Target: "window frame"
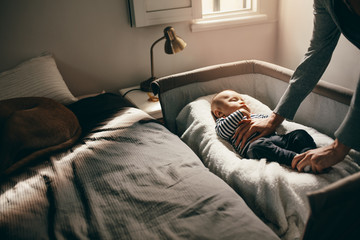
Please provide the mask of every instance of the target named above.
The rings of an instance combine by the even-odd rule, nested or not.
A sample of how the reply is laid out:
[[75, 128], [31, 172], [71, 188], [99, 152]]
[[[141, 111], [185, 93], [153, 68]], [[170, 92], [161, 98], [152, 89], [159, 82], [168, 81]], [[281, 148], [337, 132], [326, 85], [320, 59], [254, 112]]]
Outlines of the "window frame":
[[255, 24], [259, 24], [276, 21], [277, 7], [277, 0], [252, 0], [252, 8], [248, 10], [242, 10], [231, 12], [208, 14], [203, 14], [202, 18], [193, 20], [191, 27], [191, 32], [198, 32], [202, 31], [213, 30], [236, 27]]
[[[275, 22], [277, 19], [277, 10], [278, 0], [252, 0], [252, 9], [248, 10], [242, 10], [231, 12], [208, 14], [203, 16], [202, 11], [202, 0], [180, 0], [182, 1], [173, 0], [165, 2], [167, 7], [163, 6], [165, 0], [128, 0], [131, 25], [133, 27], [143, 27], [162, 24], [166, 24], [184, 21], [190, 22], [190, 28], [192, 32], [214, 30], [256, 24], [262, 24], [270, 22]], [[147, 8], [149, 3], [157, 7], [161, 9]], [[187, 6], [178, 7], [182, 3]], [[160, 4], [152, 4], [157, 1]]]

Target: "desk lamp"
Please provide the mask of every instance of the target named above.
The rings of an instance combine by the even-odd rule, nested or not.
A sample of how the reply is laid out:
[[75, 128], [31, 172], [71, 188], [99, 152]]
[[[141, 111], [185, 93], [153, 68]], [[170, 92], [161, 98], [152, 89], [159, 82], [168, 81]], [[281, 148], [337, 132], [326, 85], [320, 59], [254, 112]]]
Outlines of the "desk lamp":
[[153, 43], [150, 49], [151, 71], [151, 77], [147, 80], [141, 82], [140, 87], [141, 90], [147, 92], [151, 92], [151, 82], [155, 80], [154, 74], [153, 57], [153, 49], [155, 45], [159, 42], [164, 39], [166, 39], [164, 49], [166, 54], [174, 54], [181, 51], [186, 47], [186, 43], [179, 37], [177, 36], [173, 27], [169, 26], [164, 29], [164, 35]]

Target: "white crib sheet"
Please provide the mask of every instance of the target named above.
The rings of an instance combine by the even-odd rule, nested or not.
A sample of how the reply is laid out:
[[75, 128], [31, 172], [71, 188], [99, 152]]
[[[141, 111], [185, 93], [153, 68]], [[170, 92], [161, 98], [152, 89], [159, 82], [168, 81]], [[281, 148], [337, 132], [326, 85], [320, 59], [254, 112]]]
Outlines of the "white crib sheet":
[[[316, 175], [309, 173], [300, 173], [286, 166], [281, 165], [275, 162], [268, 162], [264, 159], [259, 160], [243, 159], [235, 152], [231, 144], [217, 136], [215, 132], [215, 123], [210, 112], [210, 101], [214, 95], [209, 95], [198, 99], [186, 105], [178, 115], [176, 121], [179, 136], [201, 158], [206, 167], [219, 176], [233, 188], [246, 202], [255, 213], [283, 239], [300, 239], [310, 212], [306, 193], [319, 189], [356, 172], [360, 171], [360, 166], [355, 162], [360, 162], [360, 157], [357, 152], [351, 151], [344, 161], [334, 166], [328, 173]], [[314, 139], [318, 147], [327, 145], [334, 140], [310, 127], [285, 120], [277, 130], [280, 135], [296, 129], [305, 129]], [[242, 95], [254, 113], [260, 113], [271, 114], [270, 108], [254, 98], [247, 95]]]

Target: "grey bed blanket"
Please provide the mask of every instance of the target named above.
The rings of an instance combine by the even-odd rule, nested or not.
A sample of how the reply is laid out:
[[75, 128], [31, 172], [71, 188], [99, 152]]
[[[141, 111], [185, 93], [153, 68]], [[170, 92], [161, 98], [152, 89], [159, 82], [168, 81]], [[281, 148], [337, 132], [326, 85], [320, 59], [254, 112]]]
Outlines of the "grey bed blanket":
[[41, 165], [32, 167], [0, 184], [0, 230], [2, 239], [247, 239], [279, 239], [260, 219], [259, 220], [240, 197], [223, 181], [208, 171], [197, 156], [177, 137], [160, 124], [150, 120], [147, 114], [135, 108], [127, 108], [122, 110], [113, 118], [98, 127], [85, 137], [82, 142], [65, 153], [57, 154]]

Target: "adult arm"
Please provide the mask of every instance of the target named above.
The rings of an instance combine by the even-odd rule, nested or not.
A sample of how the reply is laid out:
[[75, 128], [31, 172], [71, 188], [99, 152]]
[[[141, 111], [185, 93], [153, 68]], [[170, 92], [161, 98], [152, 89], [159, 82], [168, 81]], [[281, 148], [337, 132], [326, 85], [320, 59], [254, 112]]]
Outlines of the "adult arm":
[[273, 114], [268, 119], [250, 120], [244, 120], [242, 125], [236, 131], [237, 142], [243, 141], [243, 143], [255, 132], [261, 133], [255, 138], [253, 140], [273, 132], [282, 122], [285, 118], [292, 119], [301, 103], [304, 99], [313, 89], [320, 79], [329, 64], [332, 54], [336, 46], [340, 36], [340, 32], [333, 20], [327, 8], [330, 6], [324, 6], [324, 1], [314, 0], [314, 26], [312, 38], [310, 42], [310, 46], [303, 60], [296, 69], [291, 79], [288, 87], [274, 110]]
[[306, 152], [295, 157], [292, 163], [292, 167], [297, 169], [299, 171], [303, 171], [306, 165], [310, 165], [313, 172], [318, 173], [322, 172], [326, 169], [342, 161], [351, 149], [352, 148], [358, 151], [360, 151], [360, 105], [360, 79], [359, 81], [351, 102], [348, 112], [343, 121], [341, 125], [335, 133], [336, 138], [334, 142], [328, 146], [323, 147]]
[[356, 89], [354, 93], [347, 113], [343, 121], [340, 126], [335, 133], [335, 137], [343, 144], [355, 150], [360, 151], [360, 78], [359, 80]]
[[318, 82], [326, 69], [331, 59], [331, 57], [340, 37], [340, 32], [332, 17], [326, 8], [330, 6], [324, 6], [322, 1], [314, 1], [314, 26], [312, 38], [310, 42], [310, 46], [303, 60], [296, 69], [291, 79], [288, 87], [274, 110], [274, 112], [288, 119], [292, 119], [301, 103], [307, 95], [311, 92]]

